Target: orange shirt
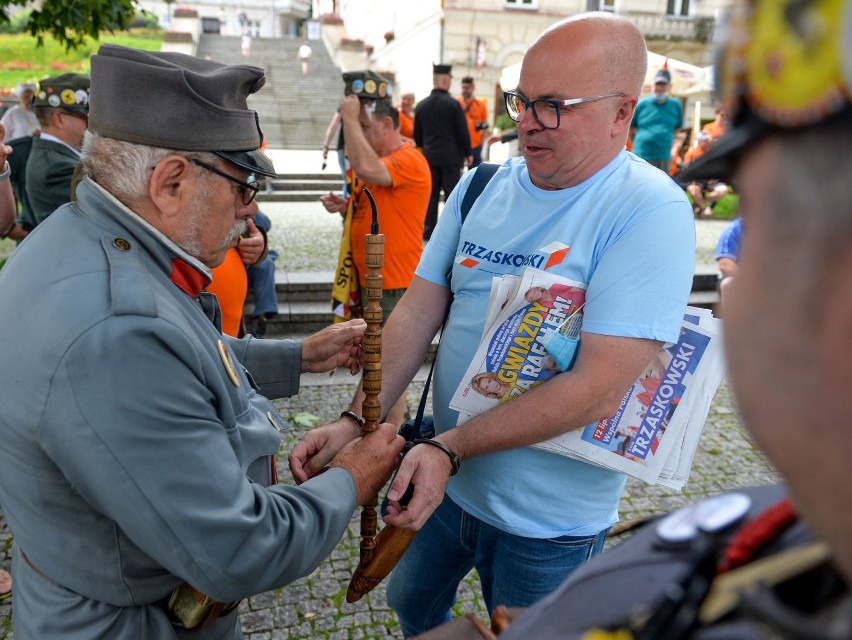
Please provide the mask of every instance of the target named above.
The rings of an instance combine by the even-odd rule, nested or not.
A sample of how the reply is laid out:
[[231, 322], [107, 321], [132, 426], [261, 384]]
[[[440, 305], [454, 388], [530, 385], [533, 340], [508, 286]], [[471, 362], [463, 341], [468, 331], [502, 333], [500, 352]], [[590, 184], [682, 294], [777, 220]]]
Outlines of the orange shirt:
[[485, 103], [480, 99], [474, 97], [470, 101], [466, 101], [461, 95], [457, 100], [465, 112], [471, 144], [471, 147], [476, 147], [482, 145], [488, 130], [477, 130], [476, 125], [482, 122], [488, 122], [487, 109]]
[[699, 146], [695, 147], [690, 147], [684, 155], [683, 162], [687, 164], [695, 160], [703, 155], [707, 151]]
[[714, 140], [722, 135], [725, 131], [725, 127], [724, 123], [717, 123], [714, 119], [714, 121], [708, 123], [703, 126], [702, 131], [703, 131], [710, 135], [712, 140]]
[[[391, 154], [380, 159], [391, 175], [392, 186], [367, 185], [376, 202], [380, 231], [385, 237], [385, 251], [382, 289], [399, 289], [408, 287], [413, 276], [421, 255], [425, 217], [431, 193], [431, 173], [425, 157], [408, 142], [404, 142], [401, 148]], [[366, 285], [366, 235], [370, 233], [371, 209], [367, 196], [360, 189], [357, 194], [358, 199], [350, 230], [350, 240], [353, 258], [361, 286]]]
[[206, 290], [216, 294], [222, 314], [222, 332], [238, 338], [243, 314], [243, 309], [248, 287], [246, 268], [236, 248], [229, 248], [223, 263], [212, 270], [213, 280]]
[[409, 138], [413, 138], [414, 134], [414, 117], [406, 115], [402, 110], [399, 110], [399, 114], [400, 134], [405, 137]]

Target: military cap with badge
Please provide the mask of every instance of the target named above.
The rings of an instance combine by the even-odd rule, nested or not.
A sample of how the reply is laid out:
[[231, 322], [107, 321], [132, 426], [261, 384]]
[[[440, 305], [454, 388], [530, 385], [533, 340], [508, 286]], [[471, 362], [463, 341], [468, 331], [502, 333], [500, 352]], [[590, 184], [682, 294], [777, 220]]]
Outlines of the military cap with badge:
[[72, 113], [85, 114], [89, 113], [90, 91], [90, 79], [88, 75], [82, 74], [67, 73], [62, 75], [45, 78], [37, 82], [33, 94], [32, 103], [34, 107], [46, 107], [61, 108]]
[[392, 86], [388, 80], [375, 72], [371, 70], [360, 70], [362, 71], [343, 72], [343, 79], [345, 84], [344, 91], [345, 96], [354, 94], [361, 98], [379, 100], [391, 98]]
[[724, 46], [719, 49], [715, 67], [716, 87], [731, 125], [709, 151], [689, 166], [683, 174], [684, 181], [708, 177], [730, 179], [738, 157], [749, 145], [774, 132], [817, 124], [829, 118], [852, 114], [852, 5], [846, 0], [827, 0], [792, 4], [760, 0], [741, 0], [734, 4], [717, 31]]

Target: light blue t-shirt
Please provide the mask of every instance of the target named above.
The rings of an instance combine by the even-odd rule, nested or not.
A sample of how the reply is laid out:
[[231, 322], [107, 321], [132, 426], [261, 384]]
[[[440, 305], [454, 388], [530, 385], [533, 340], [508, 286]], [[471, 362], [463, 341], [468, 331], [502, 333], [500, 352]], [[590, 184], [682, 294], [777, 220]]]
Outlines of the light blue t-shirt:
[[[579, 185], [559, 191], [541, 190], [532, 184], [523, 158], [511, 158], [501, 166], [472, 208], [461, 231], [459, 207], [472, 175], [468, 173], [450, 196], [416, 272], [420, 278], [445, 286], [451, 267], [454, 302], [441, 340], [434, 378], [433, 407], [438, 433], [454, 428], [459, 414], [447, 405], [473, 357], [482, 334], [492, 278], [521, 273], [527, 265], [588, 284], [583, 330], [592, 333], [676, 342], [694, 274], [695, 232], [691, 209], [682, 190], [672, 180], [632, 154], [622, 150], [605, 168]], [[626, 481], [625, 475], [528, 447], [464, 460], [459, 474], [450, 479], [446, 493], [466, 511], [501, 530], [532, 538], [595, 534], [617, 521], [617, 506]]]

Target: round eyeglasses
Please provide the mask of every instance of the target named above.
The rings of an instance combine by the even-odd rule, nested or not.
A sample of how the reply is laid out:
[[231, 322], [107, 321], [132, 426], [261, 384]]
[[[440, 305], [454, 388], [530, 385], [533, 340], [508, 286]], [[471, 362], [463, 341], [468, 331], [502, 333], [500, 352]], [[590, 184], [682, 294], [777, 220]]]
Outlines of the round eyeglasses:
[[505, 91], [503, 95], [507, 112], [510, 118], [518, 123], [522, 118], [525, 111], [530, 108], [537, 123], [545, 129], [557, 129], [560, 124], [560, 118], [563, 108], [574, 105], [614, 97], [626, 97], [626, 93], [616, 92], [581, 98], [561, 99], [540, 99], [531, 101], [527, 100], [514, 91]]
[[[251, 204], [260, 189], [260, 183], [256, 180], [251, 180], [248, 182], [244, 182], [236, 178], [225, 173], [214, 166], [196, 159], [189, 158], [190, 162], [204, 169], [222, 177], [238, 185], [242, 204], [245, 206]], [[252, 175], [250, 178], [255, 177]]]

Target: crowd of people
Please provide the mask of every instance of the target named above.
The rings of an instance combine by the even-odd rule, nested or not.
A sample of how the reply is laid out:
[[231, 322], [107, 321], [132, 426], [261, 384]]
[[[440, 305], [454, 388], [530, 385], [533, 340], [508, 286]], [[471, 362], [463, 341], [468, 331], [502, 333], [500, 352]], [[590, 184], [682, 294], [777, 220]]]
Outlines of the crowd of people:
[[[726, 226], [717, 249], [731, 378], [746, 425], [789, 482], [797, 512], [826, 544], [834, 564], [819, 565], [820, 602], [788, 597], [775, 629], [796, 629], [798, 608], [824, 607], [849, 628], [845, 609], [828, 607], [852, 572], [843, 482], [850, 370], [843, 353], [849, 316], [848, 182], [841, 178], [843, 141], [852, 135], [848, 80], [837, 80], [848, 97], [805, 107], [748, 93], [757, 79], [745, 71], [680, 159], [678, 135], [683, 115], [666, 68], [655, 75], [653, 95], [640, 97], [647, 68], [647, 44], [633, 21], [609, 12], [583, 12], [556, 22], [538, 36], [523, 56], [518, 85], [504, 93], [502, 106], [515, 123], [520, 156], [507, 159], [469, 203], [488, 130], [489, 112], [468, 75], [454, 98], [450, 65], [434, 64], [432, 92], [418, 103], [410, 92], [394, 97], [392, 83], [372, 70], [345, 72], [343, 92], [322, 151], [337, 150], [345, 189], [321, 198], [326, 211], [341, 216], [342, 232], [334, 296], [336, 323], [302, 340], [267, 339], [265, 324], [274, 314], [275, 253], [266, 240], [271, 224], [256, 203], [261, 178], [277, 176], [248, 97], [264, 86], [262, 68], [105, 44], [91, 60], [91, 75], [65, 74], [18, 87], [21, 103], [0, 122], [0, 232], [21, 242], [0, 272], [0, 328], [8, 336], [0, 380], [0, 504], [14, 539], [12, 576], [0, 570], [0, 599], [13, 593], [15, 637], [240, 638], [239, 601], [312, 572], [344, 535], [355, 507], [371, 503], [389, 478], [385, 523], [418, 533], [390, 575], [386, 595], [407, 638], [449, 623], [460, 580], [476, 568], [489, 615], [500, 605], [531, 608], [531, 616], [505, 636], [536, 637], [553, 616], [552, 603], [596, 567], [626, 485], [626, 475], [528, 446], [610, 417], [664, 343], [677, 342], [694, 274], [695, 223], [736, 186], [748, 209], [748, 234], [740, 217]], [[545, 247], [570, 244], [547, 268], [587, 291], [580, 348], [570, 370], [548, 361], [553, 375], [525, 393], [467, 420], [449, 406], [484, 332], [492, 279], [515, 274]], [[275, 459], [284, 422], [269, 400], [298, 394], [300, 374], [361, 367], [368, 247], [373, 202], [380, 207], [386, 249], [382, 285], [382, 417], [376, 431], [363, 433], [366, 391], [359, 385], [338, 419], [309, 431], [287, 454], [296, 487], [277, 483]], [[399, 431], [406, 418], [406, 390], [440, 329], [432, 392], [435, 436], [405, 444]], [[482, 375], [470, 385], [497, 400], [507, 393], [498, 377]], [[522, 258], [468, 263], [460, 247]], [[751, 47], [759, 24], [741, 18], [736, 47]], [[646, 624], [613, 610], [609, 630]], [[256, 305], [245, 327], [247, 288], [254, 286]], [[752, 609], [734, 610], [749, 631]], [[792, 369], [800, 382], [797, 395], [788, 393]], [[570, 598], [559, 606], [560, 614], [582, 605]], [[529, 299], [543, 300], [548, 290], [529, 290]]]

